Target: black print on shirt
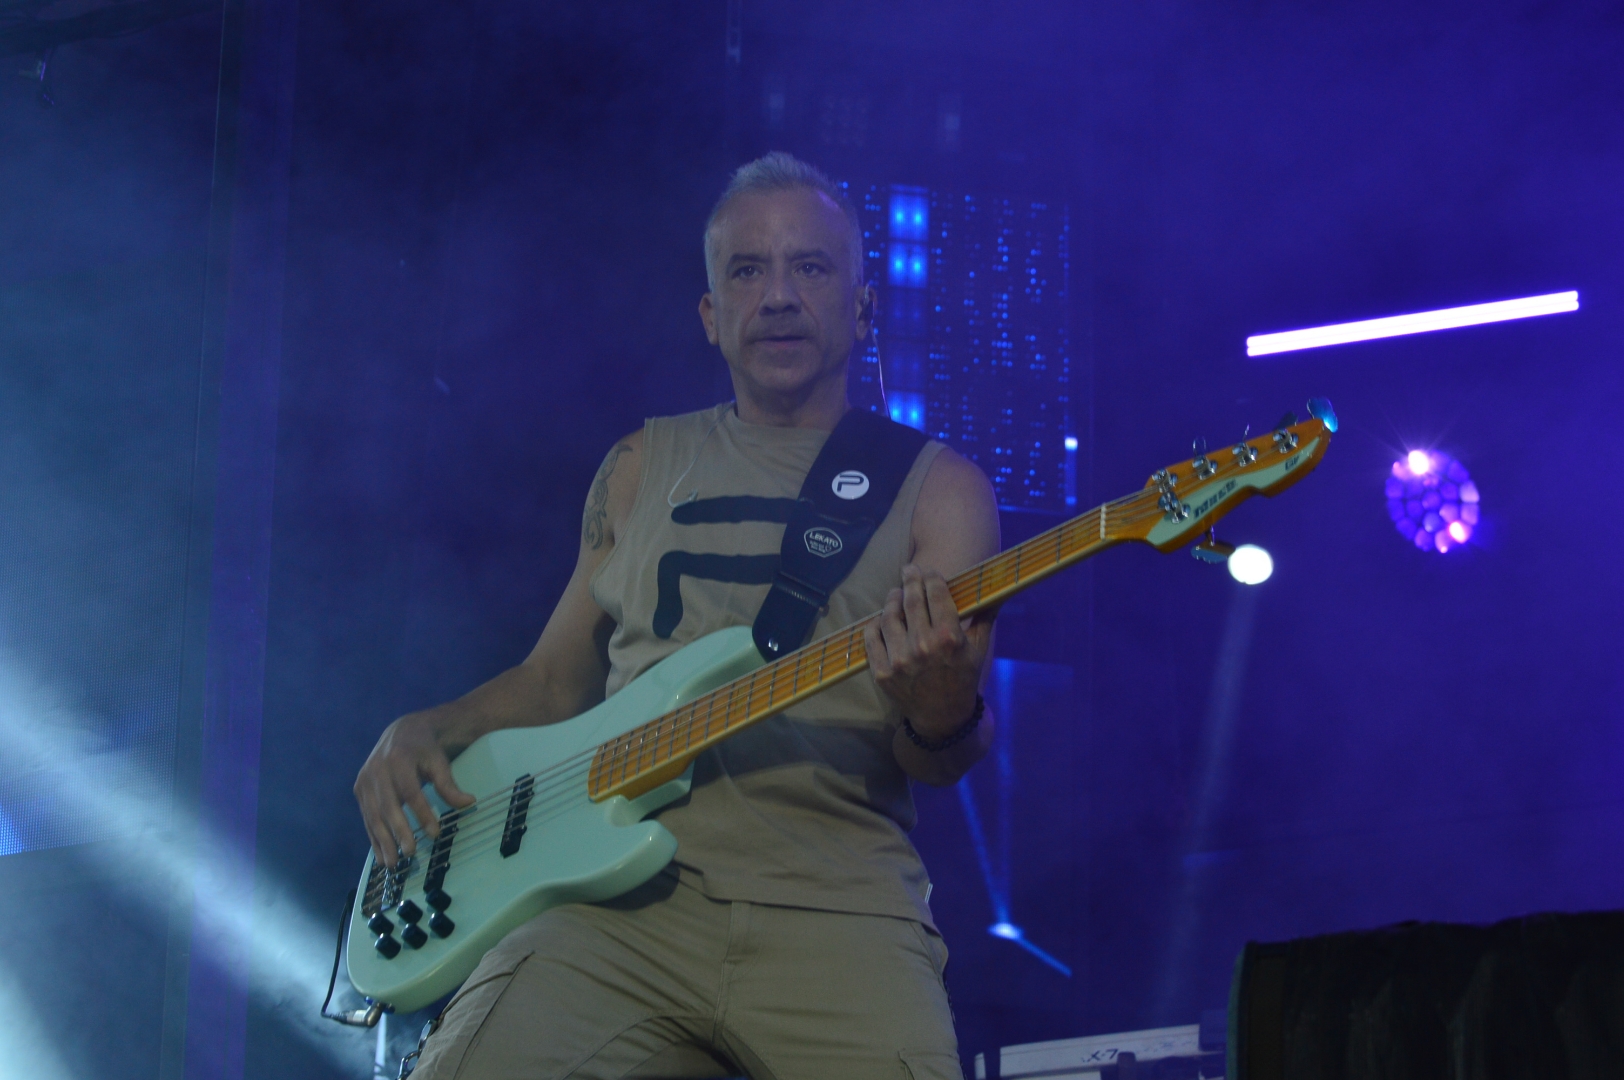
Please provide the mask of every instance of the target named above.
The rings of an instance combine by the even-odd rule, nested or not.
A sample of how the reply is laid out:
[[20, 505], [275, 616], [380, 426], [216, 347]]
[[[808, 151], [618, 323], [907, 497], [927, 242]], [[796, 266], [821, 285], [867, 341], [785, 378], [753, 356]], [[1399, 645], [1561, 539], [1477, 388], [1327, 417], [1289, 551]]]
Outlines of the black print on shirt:
[[[669, 639], [685, 614], [679, 583], [684, 576], [727, 583], [755, 585], [771, 583], [779, 567], [780, 557], [777, 552], [764, 555], [725, 555], [670, 551], [661, 556], [657, 569], [658, 598], [652, 627], [656, 637]], [[680, 504], [672, 510], [672, 523], [684, 525], [754, 522], [787, 523], [797, 504], [796, 499], [749, 496], [733, 496], [694, 500]]]

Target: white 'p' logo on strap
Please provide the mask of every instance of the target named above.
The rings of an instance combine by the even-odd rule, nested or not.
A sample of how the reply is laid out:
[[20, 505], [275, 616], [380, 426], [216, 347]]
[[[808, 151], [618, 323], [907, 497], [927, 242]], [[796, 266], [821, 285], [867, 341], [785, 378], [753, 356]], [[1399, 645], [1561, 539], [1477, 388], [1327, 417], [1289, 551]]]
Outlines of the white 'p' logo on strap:
[[868, 492], [870, 485], [869, 479], [864, 473], [854, 470], [839, 472], [833, 479], [831, 485], [834, 495], [846, 500], [854, 500], [860, 498]]

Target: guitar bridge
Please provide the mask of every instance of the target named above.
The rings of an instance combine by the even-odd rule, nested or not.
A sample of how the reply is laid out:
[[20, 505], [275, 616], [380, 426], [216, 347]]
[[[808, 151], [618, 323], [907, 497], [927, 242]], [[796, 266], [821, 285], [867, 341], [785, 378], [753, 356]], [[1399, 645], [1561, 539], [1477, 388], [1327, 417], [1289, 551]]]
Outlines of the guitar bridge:
[[385, 882], [385, 869], [374, 861], [370, 872], [362, 899], [362, 914], [369, 918], [379, 913], [383, 908], [383, 898]]

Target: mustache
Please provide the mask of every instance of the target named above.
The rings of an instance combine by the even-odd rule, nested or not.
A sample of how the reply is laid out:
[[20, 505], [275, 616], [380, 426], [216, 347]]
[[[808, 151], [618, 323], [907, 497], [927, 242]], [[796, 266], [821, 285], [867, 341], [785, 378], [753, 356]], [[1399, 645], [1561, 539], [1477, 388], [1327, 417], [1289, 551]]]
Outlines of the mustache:
[[808, 338], [812, 336], [809, 328], [801, 324], [786, 324], [763, 328], [752, 334], [748, 340], [757, 341], [791, 338]]

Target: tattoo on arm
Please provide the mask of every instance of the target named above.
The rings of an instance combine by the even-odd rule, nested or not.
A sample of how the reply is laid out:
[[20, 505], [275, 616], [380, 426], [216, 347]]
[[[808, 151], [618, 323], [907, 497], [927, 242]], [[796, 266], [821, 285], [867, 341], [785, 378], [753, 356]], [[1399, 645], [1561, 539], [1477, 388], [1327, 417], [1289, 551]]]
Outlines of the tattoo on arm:
[[607, 536], [607, 504], [609, 493], [608, 481], [620, 456], [630, 451], [631, 447], [623, 442], [613, 447], [598, 470], [589, 494], [588, 502], [583, 517], [583, 541], [594, 550], [601, 548]]

